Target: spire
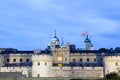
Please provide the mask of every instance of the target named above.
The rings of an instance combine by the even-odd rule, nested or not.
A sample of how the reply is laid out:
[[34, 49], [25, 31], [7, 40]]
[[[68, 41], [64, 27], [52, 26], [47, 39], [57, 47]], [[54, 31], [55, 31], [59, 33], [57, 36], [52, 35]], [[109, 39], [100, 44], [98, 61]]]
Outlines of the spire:
[[91, 43], [91, 42], [89, 38], [88, 34], [87, 33], [85, 41], [83, 42], [87, 43]]
[[88, 33], [86, 36], [86, 39], [88, 39]]
[[62, 41], [61, 46], [64, 46], [64, 43], [63, 38], [62, 36]]
[[55, 31], [55, 37], [56, 35], [56, 29]]

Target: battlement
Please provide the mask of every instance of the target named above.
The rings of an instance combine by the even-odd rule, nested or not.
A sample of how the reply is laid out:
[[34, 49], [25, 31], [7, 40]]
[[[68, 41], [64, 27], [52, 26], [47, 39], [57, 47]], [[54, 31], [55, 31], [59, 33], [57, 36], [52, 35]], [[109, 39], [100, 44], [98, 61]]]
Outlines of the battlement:
[[0, 72], [22, 72], [22, 74], [28, 76], [28, 71], [32, 68], [30, 67], [1, 67], [0, 69], [1, 71]]
[[34, 54], [36, 55], [32, 55], [32, 61], [52, 61], [52, 57], [53, 58], [51, 55], [43, 54], [36, 54], [38, 55]]

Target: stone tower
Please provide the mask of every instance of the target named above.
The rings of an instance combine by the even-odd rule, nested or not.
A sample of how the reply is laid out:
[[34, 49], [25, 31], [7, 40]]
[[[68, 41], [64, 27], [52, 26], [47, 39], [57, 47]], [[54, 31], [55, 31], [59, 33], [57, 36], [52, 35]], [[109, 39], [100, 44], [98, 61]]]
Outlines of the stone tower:
[[51, 75], [52, 71], [52, 66], [53, 62], [52, 64], [53, 58], [51, 55], [43, 54], [34, 54], [36, 55], [32, 55], [32, 77], [53, 77], [52, 73]]

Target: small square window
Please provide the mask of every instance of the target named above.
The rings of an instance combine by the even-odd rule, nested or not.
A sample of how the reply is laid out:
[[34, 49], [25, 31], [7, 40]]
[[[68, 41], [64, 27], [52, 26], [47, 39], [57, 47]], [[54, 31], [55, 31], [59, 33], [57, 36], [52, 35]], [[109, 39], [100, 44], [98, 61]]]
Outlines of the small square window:
[[82, 62], [82, 58], [81, 57], [79, 61]]
[[94, 62], [96, 62], [96, 58], [94, 58]]
[[88, 57], [87, 60], [88, 63], [90, 61]]
[[40, 65], [40, 62], [38, 62], [38, 65]]
[[118, 63], [116, 61], [115, 65], [118, 66]]
[[28, 59], [27, 57], [26, 62], [29, 62], [29, 58]]
[[7, 63], [8, 62], [11, 60], [7, 59]]
[[20, 62], [24, 61], [22, 60], [24, 59], [20, 59]]
[[16, 62], [16, 59], [13, 59], [13, 62]]
[[45, 63], [45, 67], [47, 65], [46, 61]]
[[77, 59], [73, 59], [73, 62], [77, 61], [75, 60]]

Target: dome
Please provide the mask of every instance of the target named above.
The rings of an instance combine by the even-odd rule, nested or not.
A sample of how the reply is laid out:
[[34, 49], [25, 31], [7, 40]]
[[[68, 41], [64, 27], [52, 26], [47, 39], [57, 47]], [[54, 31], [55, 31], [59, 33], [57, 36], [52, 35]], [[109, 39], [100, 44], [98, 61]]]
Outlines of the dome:
[[90, 39], [89, 39], [87, 34], [85, 41], [83, 42], [87, 43], [91, 43]]
[[54, 36], [52, 40], [52, 42], [60, 41], [59, 40], [57, 36], [56, 36]]

